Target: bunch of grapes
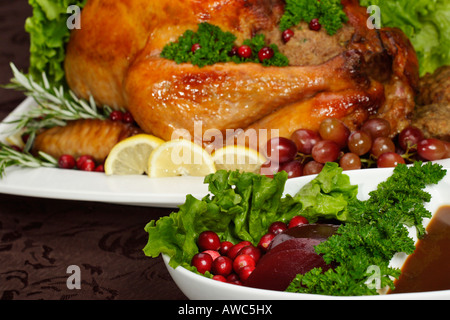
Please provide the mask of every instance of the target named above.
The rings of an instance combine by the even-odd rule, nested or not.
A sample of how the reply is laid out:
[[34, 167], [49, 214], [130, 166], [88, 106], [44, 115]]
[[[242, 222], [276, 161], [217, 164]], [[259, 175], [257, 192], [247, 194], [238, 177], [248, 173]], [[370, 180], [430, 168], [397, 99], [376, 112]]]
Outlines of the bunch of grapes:
[[450, 158], [450, 143], [445, 141], [432, 138], [425, 138], [423, 132], [418, 128], [411, 126], [403, 130], [395, 137], [391, 139], [391, 126], [387, 120], [380, 118], [374, 118], [367, 121], [358, 130], [351, 132], [347, 126], [340, 120], [332, 118], [327, 118], [321, 122], [318, 131], [306, 129], [300, 129], [294, 132], [290, 138], [278, 137], [270, 139], [267, 144], [266, 153], [269, 160], [262, 168], [270, 168], [270, 172], [286, 171], [290, 178], [319, 173], [326, 162], [337, 162], [345, 170], [352, 170], [366, 168], [375, 168], [394, 167], [398, 164], [410, 163], [414, 161], [429, 161]]

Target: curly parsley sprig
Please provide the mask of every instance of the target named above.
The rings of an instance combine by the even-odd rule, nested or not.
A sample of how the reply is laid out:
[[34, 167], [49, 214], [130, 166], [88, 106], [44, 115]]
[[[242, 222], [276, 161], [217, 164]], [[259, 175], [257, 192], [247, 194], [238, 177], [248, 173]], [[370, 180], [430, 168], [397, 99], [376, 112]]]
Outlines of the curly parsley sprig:
[[315, 0], [286, 0], [285, 12], [280, 22], [280, 29], [283, 31], [297, 25], [301, 22], [304, 21], [308, 23], [315, 18], [319, 19], [319, 23], [323, 26], [329, 35], [333, 35], [342, 27], [343, 23], [347, 22], [348, 18], [343, 10], [343, 7], [340, 0], [323, 0], [319, 1]]
[[367, 285], [367, 281], [370, 276], [369, 268], [374, 266], [378, 269], [381, 283], [380, 288], [389, 287], [394, 288], [394, 279], [399, 277], [400, 270], [388, 266], [395, 253], [402, 252], [412, 254], [415, 249], [414, 241], [409, 235], [407, 227], [415, 227], [419, 238], [425, 234], [423, 219], [431, 217], [431, 213], [424, 208], [424, 203], [429, 202], [431, 198], [430, 194], [423, 190], [428, 185], [436, 184], [446, 175], [446, 171], [438, 164], [416, 162], [412, 166], [398, 165], [394, 170], [394, 174], [384, 182], [380, 183], [375, 191], [369, 193], [370, 198], [365, 201], [355, 199], [350, 202], [347, 209], [352, 218], [350, 222], [341, 225], [336, 235], [315, 247], [317, 253], [322, 255], [325, 262], [337, 264], [336, 268], [322, 272], [321, 268], [316, 268], [305, 274], [296, 277], [287, 290], [293, 292], [312, 293], [330, 295], [376, 295], [378, 287]]
[[[161, 52], [161, 57], [174, 61], [178, 64], [183, 63], [190, 63], [202, 67], [219, 63], [231, 62], [238, 63], [244, 63], [248, 62], [261, 63], [265, 66], [287, 66], [289, 62], [286, 56], [281, 53], [275, 44], [268, 45], [266, 44], [264, 35], [260, 34], [250, 39], [245, 40], [244, 44], [250, 46], [252, 50], [252, 55], [247, 58], [240, 57], [232, 54], [237, 37], [230, 32], [226, 32], [222, 30], [217, 26], [204, 22], [199, 24], [196, 32], [188, 30], [175, 41], [166, 45]], [[262, 63], [258, 58], [258, 51], [266, 46], [273, 48], [274, 54], [272, 58], [263, 60]], [[193, 45], [198, 45], [200, 49], [192, 50]]]

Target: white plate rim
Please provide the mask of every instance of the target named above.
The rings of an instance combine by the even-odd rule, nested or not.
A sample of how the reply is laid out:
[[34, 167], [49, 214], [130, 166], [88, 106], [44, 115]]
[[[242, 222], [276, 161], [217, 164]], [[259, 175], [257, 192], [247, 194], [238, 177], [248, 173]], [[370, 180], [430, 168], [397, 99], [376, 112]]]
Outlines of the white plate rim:
[[[53, 168], [39, 168], [33, 169], [14, 166], [6, 169], [5, 175], [0, 181], [0, 193], [21, 196], [80, 201], [92, 201], [130, 205], [160, 207], [165, 208], [175, 208], [184, 203], [188, 193], [198, 198], [201, 198], [208, 194], [208, 187], [203, 183], [204, 177], [149, 178], [145, 176], [108, 176], [98, 173], [73, 170], [65, 170]], [[27, 110], [37, 104], [33, 99], [28, 97], [0, 123], [0, 141], [4, 141], [7, 136], [7, 132], [12, 129], [12, 125], [7, 123], [17, 118]], [[364, 174], [370, 175], [382, 169], [364, 169]], [[450, 158], [440, 161], [445, 166], [450, 168]], [[346, 172], [353, 174], [351, 170]], [[302, 179], [307, 177], [295, 178]]]

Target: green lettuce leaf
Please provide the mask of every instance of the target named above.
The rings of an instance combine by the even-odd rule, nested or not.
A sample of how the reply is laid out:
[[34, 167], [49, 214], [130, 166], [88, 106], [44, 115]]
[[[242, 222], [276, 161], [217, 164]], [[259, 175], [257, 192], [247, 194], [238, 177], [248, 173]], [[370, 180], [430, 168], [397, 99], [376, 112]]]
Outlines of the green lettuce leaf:
[[29, 0], [29, 3], [33, 10], [33, 15], [25, 21], [25, 30], [30, 34], [30, 63], [29, 72], [35, 80], [41, 79], [42, 73], [45, 73], [50, 83], [56, 85], [64, 83], [65, 79], [65, 74], [63, 64], [65, 57], [65, 48], [70, 36], [70, 31], [67, 27], [66, 23], [71, 14], [67, 14], [67, 10], [70, 5], [77, 5], [82, 9], [88, 0]]
[[381, 20], [382, 26], [397, 27], [404, 31], [411, 41], [418, 55], [421, 77], [427, 73], [432, 73], [439, 67], [445, 65], [450, 65], [450, 1], [446, 0], [418, 0], [414, 1], [402, 0], [361, 0], [360, 3], [364, 6], [376, 5], [380, 7], [381, 13]]

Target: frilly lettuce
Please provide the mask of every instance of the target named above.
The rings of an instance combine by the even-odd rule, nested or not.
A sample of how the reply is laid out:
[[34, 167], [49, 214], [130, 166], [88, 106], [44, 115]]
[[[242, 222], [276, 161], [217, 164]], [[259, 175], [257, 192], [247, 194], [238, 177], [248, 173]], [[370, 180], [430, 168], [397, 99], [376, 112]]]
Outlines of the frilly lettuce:
[[443, 65], [450, 65], [450, 1], [446, 0], [418, 0], [414, 1], [402, 0], [360, 0], [362, 6], [378, 5], [381, 10], [381, 18], [382, 26], [397, 27], [401, 29], [410, 39], [417, 53], [420, 67], [420, 74], [433, 73], [435, 69]]
[[283, 171], [275, 175], [273, 179], [253, 173], [240, 173], [236, 171], [226, 171], [222, 170], [206, 177], [204, 182], [209, 184], [210, 194], [199, 200], [189, 194], [186, 198], [186, 202], [180, 206], [179, 210], [157, 220], [153, 220], [146, 225], [145, 230], [149, 235], [147, 244], [143, 250], [147, 256], [156, 257], [163, 252], [171, 257], [171, 266], [175, 267], [181, 265], [188, 267], [191, 257], [199, 251], [195, 240], [202, 231], [211, 230], [217, 233], [222, 240], [226, 240], [236, 243], [243, 240], [249, 241], [256, 245], [261, 237], [266, 233], [270, 224], [276, 221], [287, 222], [296, 215], [304, 215], [311, 223], [321, 219], [335, 218], [344, 221], [349, 219], [346, 209], [348, 201], [355, 199], [358, 191], [356, 186], [351, 185], [348, 176], [344, 175], [336, 163], [327, 163], [319, 175], [306, 185], [294, 196], [284, 195], [284, 189], [287, 178], [287, 173]]
[[45, 72], [48, 79], [52, 84], [63, 83], [65, 74], [63, 68], [63, 64], [65, 57], [65, 48], [70, 36], [70, 30], [66, 27], [66, 22], [69, 17], [67, 10], [70, 5], [77, 5], [82, 9], [88, 0], [29, 0], [29, 3], [33, 10], [33, 15], [25, 21], [25, 29], [30, 35], [30, 64], [29, 73], [36, 79], [41, 79], [42, 73]]

